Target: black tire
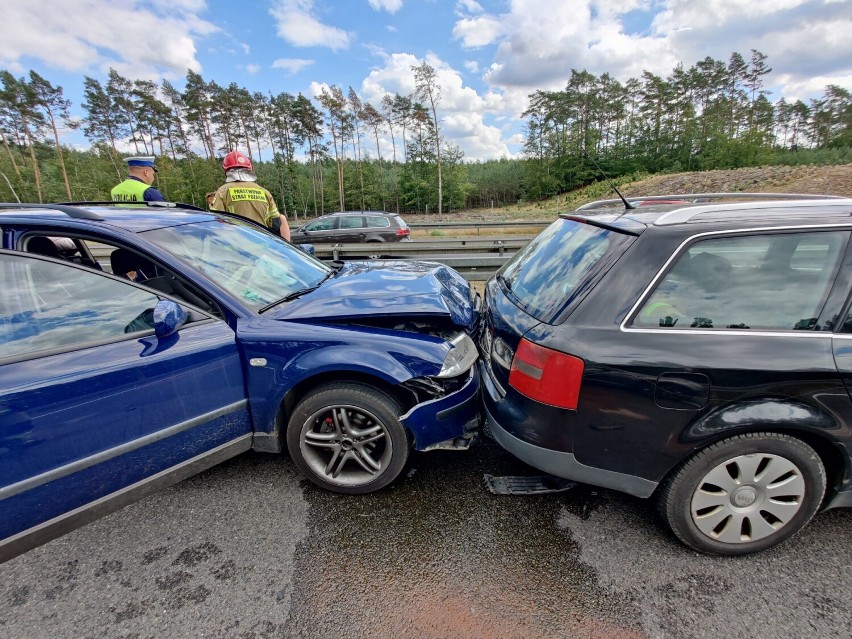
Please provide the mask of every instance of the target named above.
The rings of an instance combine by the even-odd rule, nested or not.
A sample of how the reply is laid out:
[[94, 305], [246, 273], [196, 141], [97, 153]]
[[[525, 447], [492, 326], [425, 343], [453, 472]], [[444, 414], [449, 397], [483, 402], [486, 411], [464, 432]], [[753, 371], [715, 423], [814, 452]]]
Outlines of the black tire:
[[308, 393], [296, 406], [290, 418], [286, 436], [288, 450], [295, 464], [308, 479], [325, 489], [346, 494], [362, 494], [381, 489], [393, 481], [406, 465], [410, 446], [406, 431], [398, 419], [402, 411], [397, 401], [379, 389], [364, 384], [339, 382], [322, 386]]
[[764, 550], [784, 541], [797, 533], [809, 522], [819, 509], [826, 489], [826, 473], [819, 455], [804, 442], [788, 435], [776, 433], [748, 433], [717, 442], [698, 452], [681, 465], [664, 483], [659, 494], [658, 510], [676, 536], [688, 546], [705, 553], [729, 556], [744, 555]]

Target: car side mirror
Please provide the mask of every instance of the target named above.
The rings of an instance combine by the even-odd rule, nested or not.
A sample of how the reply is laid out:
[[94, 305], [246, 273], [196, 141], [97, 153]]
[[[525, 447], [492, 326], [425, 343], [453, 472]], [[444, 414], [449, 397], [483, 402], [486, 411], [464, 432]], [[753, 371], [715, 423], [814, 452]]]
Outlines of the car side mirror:
[[171, 335], [177, 331], [187, 320], [189, 315], [185, 310], [176, 303], [170, 300], [159, 300], [155, 306], [153, 314], [155, 333], [158, 338], [163, 338]]

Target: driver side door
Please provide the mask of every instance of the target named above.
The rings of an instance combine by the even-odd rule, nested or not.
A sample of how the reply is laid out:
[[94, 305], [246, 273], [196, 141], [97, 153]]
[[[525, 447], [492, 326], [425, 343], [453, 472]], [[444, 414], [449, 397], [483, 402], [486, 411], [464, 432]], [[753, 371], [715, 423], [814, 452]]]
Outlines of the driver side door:
[[233, 332], [225, 322], [192, 309], [188, 322], [172, 335], [157, 337], [150, 313], [160, 298], [153, 292], [104, 273], [40, 256], [0, 250], [0, 401], [0, 562], [117, 509], [157, 489], [186, 477], [250, 448], [251, 429], [240, 357]]

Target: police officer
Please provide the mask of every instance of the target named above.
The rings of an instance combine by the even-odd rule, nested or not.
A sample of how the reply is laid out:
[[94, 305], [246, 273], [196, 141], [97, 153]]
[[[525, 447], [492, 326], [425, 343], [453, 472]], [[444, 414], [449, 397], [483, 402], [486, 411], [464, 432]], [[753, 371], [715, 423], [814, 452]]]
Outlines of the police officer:
[[251, 220], [269, 228], [286, 240], [290, 240], [290, 227], [285, 217], [281, 216], [271, 193], [257, 184], [251, 161], [239, 151], [232, 151], [225, 156], [222, 165], [226, 175], [225, 183], [215, 193], [209, 206], [210, 210], [228, 212]]
[[112, 201], [125, 202], [166, 201], [158, 189], [151, 186], [156, 176], [157, 170], [154, 164], [154, 156], [141, 156], [124, 158], [128, 165], [129, 177], [111, 190]]

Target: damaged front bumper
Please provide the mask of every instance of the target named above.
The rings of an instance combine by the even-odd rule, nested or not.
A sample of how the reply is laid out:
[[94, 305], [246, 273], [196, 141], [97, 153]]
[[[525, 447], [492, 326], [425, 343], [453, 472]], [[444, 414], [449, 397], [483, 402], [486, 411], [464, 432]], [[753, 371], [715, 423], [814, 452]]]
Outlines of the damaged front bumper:
[[440, 449], [466, 449], [474, 439], [481, 422], [480, 403], [480, 381], [478, 367], [475, 365], [470, 368], [468, 379], [461, 388], [442, 397], [417, 404], [400, 418], [401, 423], [414, 435], [414, 449], [421, 451]]

